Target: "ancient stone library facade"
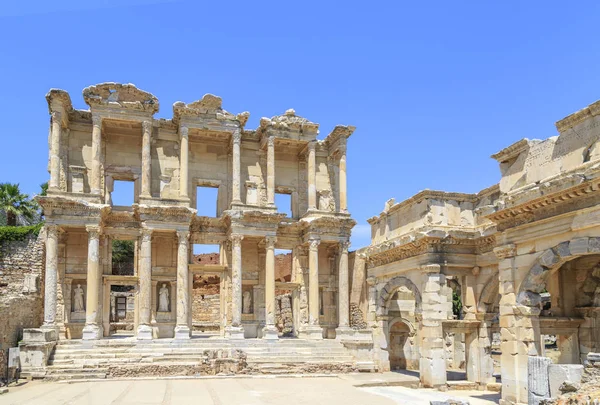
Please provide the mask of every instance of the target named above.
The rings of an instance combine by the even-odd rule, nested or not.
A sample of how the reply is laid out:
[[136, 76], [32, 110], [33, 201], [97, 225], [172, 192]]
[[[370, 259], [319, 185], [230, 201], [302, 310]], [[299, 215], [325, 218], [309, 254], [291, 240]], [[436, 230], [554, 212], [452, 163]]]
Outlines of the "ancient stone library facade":
[[[487, 388], [501, 387], [504, 403], [528, 403], [528, 361], [531, 356], [549, 356], [559, 363], [583, 364], [589, 354], [600, 350], [600, 101], [556, 123], [559, 135], [542, 141], [524, 139], [491, 156], [500, 164], [501, 182], [476, 194], [424, 191], [403, 202], [387, 201], [381, 214], [370, 218], [372, 245], [348, 253], [349, 240], [354, 221], [347, 210], [346, 173], [346, 146], [355, 127], [338, 126], [322, 140], [317, 139], [319, 125], [288, 111], [278, 117], [262, 118], [257, 129], [246, 129], [249, 113], [231, 114], [223, 109], [221, 98], [209, 94], [192, 103], [175, 102], [171, 119], [153, 119], [160, 106], [156, 97], [131, 85], [107, 83], [86, 88], [82, 94], [90, 110], [74, 110], [67, 92], [52, 89], [47, 96], [51, 116], [48, 196], [38, 198], [45, 214], [44, 322], [39, 329], [26, 329], [21, 345], [23, 362], [33, 370], [51, 370], [63, 359], [77, 365], [77, 347], [111, 348], [112, 336], [131, 335], [122, 342], [131, 346], [169, 344], [179, 348], [205, 341], [240, 350], [264, 348], [262, 361], [250, 350], [237, 372], [260, 372], [259, 361], [277, 363], [273, 348], [284, 347], [296, 357], [281, 359], [282, 367], [302, 363], [345, 363], [345, 370], [381, 371], [399, 369], [418, 370], [423, 386], [442, 387], [456, 377]], [[197, 190], [213, 188], [215, 216], [197, 216]], [[133, 204], [126, 206], [113, 205], [111, 194], [117, 182], [133, 183]], [[115, 271], [115, 259], [122, 256], [123, 246], [131, 246], [131, 264]], [[219, 254], [196, 256], [192, 245], [215, 244]], [[278, 194], [286, 194], [289, 208], [275, 205]], [[315, 357], [320, 350], [331, 353], [329, 359]]]

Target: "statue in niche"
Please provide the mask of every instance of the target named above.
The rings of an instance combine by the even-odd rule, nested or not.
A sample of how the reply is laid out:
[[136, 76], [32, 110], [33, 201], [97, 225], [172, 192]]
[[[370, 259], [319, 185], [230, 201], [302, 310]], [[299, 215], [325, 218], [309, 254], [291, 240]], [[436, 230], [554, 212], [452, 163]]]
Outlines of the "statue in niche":
[[169, 312], [169, 291], [166, 285], [163, 282], [162, 286], [159, 291], [159, 307], [158, 311], [161, 312]]
[[246, 290], [243, 294], [242, 311], [242, 313], [246, 314], [250, 314], [251, 312], [251, 308], [252, 296], [250, 291]]
[[80, 284], [77, 284], [77, 287], [74, 289], [73, 294], [73, 304], [74, 312], [83, 312], [85, 311], [84, 304], [84, 292]]
[[331, 192], [330, 190], [322, 190], [319, 194], [319, 204], [318, 209], [321, 211], [334, 211], [333, 202]]

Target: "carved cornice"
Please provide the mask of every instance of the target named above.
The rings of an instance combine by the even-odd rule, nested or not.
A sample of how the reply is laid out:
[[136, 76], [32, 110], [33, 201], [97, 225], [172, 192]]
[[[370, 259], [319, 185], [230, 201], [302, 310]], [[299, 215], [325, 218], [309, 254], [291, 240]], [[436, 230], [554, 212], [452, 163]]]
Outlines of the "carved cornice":
[[526, 138], [524, 138], [503, 149], [495, 154], [491, 155], [491, 158], [496, 160], [500, 163], [504, 162], [516, 157], [529, 148], [532, 141]]
[[497, 224], [499, 231], [536, 221], [563, 213], [575, 209], [585, 208], [585, 206], [576, 206], [579, 201], [587, 202], [587, 205], [593, 205], [597, 204], [597, 199], [600, 192], [600, 178], [582, 183], [576, 186], [530, 200], [514, 206], [497, 211], [485, 217], [487, 219]]
[[227, 111], [222, 108], [222, 98], [211, 94], [205, 94], [200, 100], [187, 104], [183, 102], [179, 101], [173, 104], [173, 121], [178, 122], [183, 118], [188, 117], [190, 118], [223, 121], [231, 121], [241, 128], [245, 126], [250, 114], [245, 112], [235, 115]]
[[52, 113], [53, 111], [53, 104], [56, 103], [60, 105], [67, 114], [73, 110], [73, 109], [69, 93], [63, 90], [54, 88], [49, 90], [49, 91], [46, 95], [46, 99], [48, 104], [49, 112]]
[[600, 101], [596, 101], [588, 106], [556, 122], [556, 127], [559, 132], [562, 133], [575, 126], [595, 116], [600, 114]]
[[494, 253], [500, 260], [516, 256], [516, 246], [513, 244], [507, 244], [509, 245], [505, 245], [497, 247], [493, 249]]
[[141, 221], [152, 221], [172, 223], [189, 224], [194, 216], [194, 211], [187, 207], [171, 206], [151, 206], [139, 205], [138, 210]]
[[110, 210], [110, 206], [102, 204], [95, 204], [89, 203], [83, 200], [76, 200], [53, 196], [37, 196], [36, 200], [44, 210], [45, 217], [53, 220], [62, 217], [84, 217], [90, 219], [102, 219], [107, 216], [107, 215]]
[[412, 235], [385, 242], [365, 249], [365, 259], [369, 267], [375, 267], [406, 259], [412, 257], [427, 253], [446, 253], [479, 254], [491, 251], [495, 245], [496, 241], [495, 236], [489, 236], [464, 238], [460, 238], [450, 235], [429, 236], [425, 234], [416, 237]]

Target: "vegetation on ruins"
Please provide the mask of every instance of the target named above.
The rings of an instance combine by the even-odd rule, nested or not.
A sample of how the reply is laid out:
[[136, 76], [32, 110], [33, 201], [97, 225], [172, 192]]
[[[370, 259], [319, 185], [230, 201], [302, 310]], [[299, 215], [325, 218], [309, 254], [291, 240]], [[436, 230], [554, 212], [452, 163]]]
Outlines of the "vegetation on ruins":
[[112, 260], [113, 274], [125, 275], [133, 272], [134, 252], [134, 242], [130, 240], [112, 240]]
[[37, 236], [42, 228], [44, 223], [38, 223], [38, 224], [27, 226], [0, 226], [0, 244], [4, 242], [25, 240], [29, 235], [33, 235]]
[[38, 205], [30, 198], [28, 194], [20, 193], [19, 184], [5, 183], [0, 183], [0, 211], [5, 219], [7, 226], [28, 225], [34, 224], [39, 216], [38, 213]]

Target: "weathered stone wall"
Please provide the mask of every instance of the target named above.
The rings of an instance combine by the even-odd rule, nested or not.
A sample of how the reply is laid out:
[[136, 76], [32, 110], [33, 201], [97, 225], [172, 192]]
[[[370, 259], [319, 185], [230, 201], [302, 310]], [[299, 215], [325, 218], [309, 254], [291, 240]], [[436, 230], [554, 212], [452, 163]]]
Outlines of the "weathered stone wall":
[[291, 304], [292, 300], [292, 297], [290, 293], [286, 293], [282, 294], [278, 294], [276, 297], [276, 325], [279, 331], [280, 335], [285, 336], [291, 336], [293, 329], [293, 317]]
[[42, 293], [44, 261], [44, 237], [41, 232], [39, 236], [32, 235], [23, 241], [0, 242], [0, 349], [5, 350], [10, 347], [14, 347], [21, 338], [23, 328], [39, 327], [43, 320], [43, 297]]

